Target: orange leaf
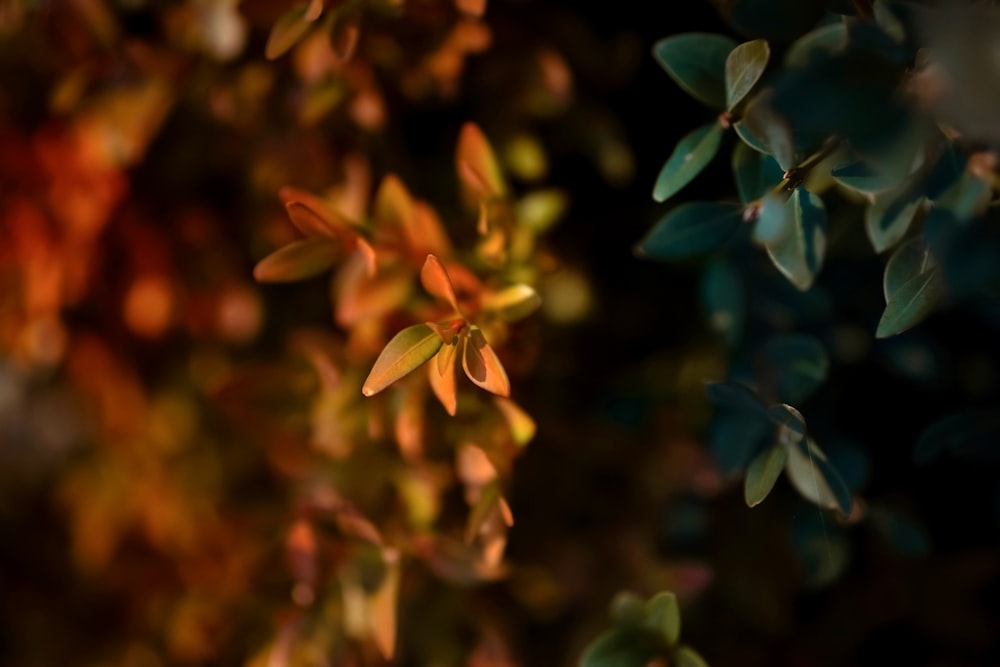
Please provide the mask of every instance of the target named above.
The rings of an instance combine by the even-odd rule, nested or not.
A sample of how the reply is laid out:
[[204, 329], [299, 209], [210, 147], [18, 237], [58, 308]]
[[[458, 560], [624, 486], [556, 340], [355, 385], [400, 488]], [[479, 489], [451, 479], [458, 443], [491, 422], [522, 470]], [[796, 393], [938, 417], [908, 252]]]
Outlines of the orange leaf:
[[356, 49], [360, 35], [360, 25], [361, 17], [359, 13], [353, 12], [349, 14], [341, 13], [336, 19], [330, 37], [330, 41], [333, 51], [342, 63], [347, 62], [352, 56]]
[[377, 272], [377, 257], [374, 249], [368, 241], [358, 236], [355, 242], [355, 247], [360, 253], [364, 259], [366, 269], [368, 277], [373, 277]]
[[[422, 456], [425, 427], [424, 401], [426, 394], [426, 386], [422, 382], [416, 383], [410, 382], [407, 387], [396, 416], [395, 425], [395, 437], [404, 458], [410, 461], [418, 460]], [[437, 364], [432, 363], [428, 365], [433, 373]]]
[[335, 318], [338, 324], [348, 327], [362, 321], [383, 316], [397, 309], [404, 303], [412, 288], [412, 275], [407, 272], [397, 271], [385, 272], [373, 278], [367, 272], [366, 260], [361, 254], [354, 254], [338, 273], [334, 287], [336, 304], [335, 311]]
[[449, 415], [455, 416], [457, 409], [456, 372], [455, 364], [457, 344], [443, 345], [438, 352], [434, 363], [429, 364], [429, 380], [433, 391]]
[[385, 660], [391, 660], [394, 654], [397, 618], [397, 604], [400, 576], [400, 567], [398, 561], [398, 555], [394, 550], [385, 549], [385, 559], [387, 568], [383, 579], [378, 589], [368, 599], [368, 624], [376, 645]]
[[393, 230], [402, 232], [406, 237], [410, 236], [415, 213], [414, 200], [400, 179], [393, 174], [388, 174], [383, 179], [375, 196], [375, 220], [378, 225], [386, 224]]
[[271, 29], [265, 48], [265, 55], [267, 59], [272, 60], [280, 56], [297, 43], [312, 26], [315, 17], [309, 18], [313, 16], [308, 7], [295, 7], [281, 16]]
[[463, 367], [466, 374], [472, 382], [484, 389], [498, 395], [506, 397], [510, 392], [509, 380], [505, 370], [496, 354], [488, 344], [480, 329], [472, 326], [463, 341]]
[[464, 14], [477, 18], [483, 16], [486, 8], [487, 0], [455, 0], [455, 5], [458, 10]]
[[465, 123], [461, 130], [456, 151], [456, 163], [460, 178], [471, 200], [505, 196], [506, 187], [500, 167], [491, 145], [479, 127], [473, 123]]
[[329, 269], [342, 254], [341, 243], [327, 238], [319, 237], [296, 241], [277, 250], [259, 261], [252, 272], [258, 282], [289, 282], [309, 278]]
[[421, 270], [421, 281], [425, 289], [432, 295], [449, 303], [456, 313], [460, 313], [458, 302], [454, 287], [450, 278], [444, 267], [435, 255], [429, 253]]
[[323, 236], [340, 239], [347, 224], [339, 218], [328, 203], [316, 196], [298, 189], [287, 186], [279, 190], [279, 195], [285, 206], [291, 221], [303, 234], [310, 237]]
[[451, 245], [440, 220], [435, 211], [432, 207], [418, 200], [415, 204], [415, 214], [413, 219], [412, 236], [409, 240], [410, 247], [421, 256], [428, 254], [438, 254], [442, 256], [448, 256], [451, 251]]
[[511, 432], [514, 442], [520, 445], [525, 445], [534, 437], [536, 430], [536, 425], [534, 420], [519, 406], [509, 399], [501, 397], [496, 397], [494, 401], [507, 422]]
[[366, 396], [372, 396], [418, 367], [434, 356], [443, 344], [441, 337], [427, 324], [416, 324], [400, 331], [386, 346], [380, 354], [362, 388], [362, 393]]

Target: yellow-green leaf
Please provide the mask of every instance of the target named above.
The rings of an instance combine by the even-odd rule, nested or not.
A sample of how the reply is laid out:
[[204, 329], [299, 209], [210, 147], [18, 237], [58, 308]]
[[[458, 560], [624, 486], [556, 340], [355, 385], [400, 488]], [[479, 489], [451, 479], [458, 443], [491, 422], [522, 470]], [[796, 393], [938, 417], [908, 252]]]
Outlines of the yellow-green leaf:
[[512, 322], [522, 319], [535, 311], [541, 304], [541, 298], [533, 288], [524, 284], [516, 284], [495, 292], [486, 293], [482, 300], [482, 308], [486, 311], [493, 313], [501, 319], [508, 322]]
[[289, 282], [306, 279], [328, 270], [342, 254], [342, 245], [338, 241], [323, 237], [318, 237], [296, 241], [278, 249], [258, 262], [253, 271], [254, 278], [260, 282]]
[[767, 66], [770, 54], [769, 44], [763, 39], [759, 39], [741, 44], [731, 51], [726, 59], [725, 70], [727, 109], [731, 111], [740, 104], [760, 78]]
[[436, 354], [443, 344], [441, 337], [428, 324], [416, 324], [400, 331], [386, 346], [380, 354], [362, 388], [362, 393], [366, 396], [372, 396], [426, 362]]
[[744, 491], [746, 504], [750, 507], [754, 507], [762, 502], [771, 491], [785, 465], [787, 454], [785, 448], [780, 445], [775, 445], [756, 456], [749, 466], [745, 480]]

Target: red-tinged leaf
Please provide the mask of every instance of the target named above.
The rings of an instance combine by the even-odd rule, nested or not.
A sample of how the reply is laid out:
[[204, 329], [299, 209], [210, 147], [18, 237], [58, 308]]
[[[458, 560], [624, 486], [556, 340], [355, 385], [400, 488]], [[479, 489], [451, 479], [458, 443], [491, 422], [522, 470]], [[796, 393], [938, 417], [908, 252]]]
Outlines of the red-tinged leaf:
[[368, 241], [358, 236], [355, 242], [355, 247], [364, 259], [367, 275], [374, 278], [377, 272], [377, 258], [375, 250]]
[[313, 25], [313, 19], [309, 18], [310, 14], [308, 6], [294, 7], [281, 16], [271, 29], [265, 48], [265, 55], [267, 59], [272, 60], [277, 58], [287, 51], [299, 41]]
[[460, 178], [474, 200], [484, 198], [501, 197], [506, 194], [506, 187], [499, 163], [489, 142], [478, 126], [472, 123], [467, 123], [461, 128], [456, 154], [456, 162]]
[[486, 10], [487, 0], [455, 0], [455, 6], [460, 12], [469, 16], [478, 18], [483, 16]]
[[484, 389], [500, 396], [509, 396], [510, 390], [509, 380], [505, 370], [496, 354], [488, 344], [481, 330], [477, 327], [471, 327], [468, 334], [463, 340], [463, 367], [466, 374], [473, 383]]
[[376, 361], [373, 368], [363, 386], [362, 393], [366, 396], [372, 396], [426, 362], [434, 356], [443, 344], [441, 337], [427, 324], [416, 324], [400, 331], [386, 346]]
[[314, 21], [320, 17], [324, 8], [324, 0], [309, 0], [305, 16], [306, 20], [310, 21]]
[[442, 224], [434, 209], [425, 203], [418, 200], [415, 204], [415, 214], [413, 218], [412, 236], [408, 240], [410, 246], [416, 255], [422, 257], [432, 253], [442, 256], [447, 256], [451, 253], [452, 247]]
[[[425, 421], [424, 402], [426, 394], [426, 386], [422, 381], [409, 384], [396, 416], [395, 425], [395, 436], [401, 453], [406, 460], [411, 461], [419, 460], [422, 456], [424, 447]], [[427, 365], [433, 369], [437, 365], [432, 363]]]
[[524, 410], [510, 399], [497, 396], [494, 401], [507, 422], [514, 442], [522, 446], [528, 443], [534, 436], [536, 432], [536, 423]]
[[450, 321], [442, 322], [427, 322], [427, 325], [437, 332], [442, 339], [445, 345], [453, 345], [459, 334], [466, 324], [465, 318], [457, 318]]
[[405, 301], [412, 289], [412, 274], [405, 270], [398, 270], [382, 273], [375, 277], [368, 276], [365, 258], [360, 254], [353, 254], [338, 273], [333, 289], [336, 322], [348, 328], [362, 321], [381, 317], [399, 308]]
[[349, 228], [347, 224], [340, 218], [329, 204], [320, 198], [307, 192], [287, 186], [279, 190], [279, 195], [285, 206], [291, 221], [302, 233], [309, 237], [324, 236], [335, 238], [341, 238], [343, 229]]
[[345, 63], [353, 56], [358, 44], [361, 32], [361, 15], [355, 11], [337, 17], [333, 26], [330, 38], [331, 48], [341, 62]]
[[280, 248], [258, 262], [253, 271], [254, 278], [259, 282], [289, 282], [301, 280], [315, 276], [329, 269], [342, 254], [342, 247], [339, 242], [326, 238], [320, 237], [297, 241]]
[[460, 313], [458, 301], [452, 281], [444, 267], [435, 255], [429, 253], [421, 270], [421, 281], [425, 289], [432, 295], [449, 303], [456, 313]]
[[524, 284], [518, 284], [499, 290], [486, 293], [482, 298], [482, 308], [507, 322], [513, 322], [524, 318], [536, 310], [541, 304], [541, 298], [533, 288]]
[[373, 639], [383, 658], [390, 661], [394, 654], [396, 637], [397, 605], [400, 577], [400, 567], [397, 554], [393, 551], [387, 549], [385, 558], [387, 568], [379, 588], [368, 599], [368, 623]]
[[457, 409], [456, 369], [455, 361], [457, 357], [456, 351], [459, 346], [455, 343], [441, 346], [433, 363], [428, 364], [429, 380], [432, 389], [435, 395], [450, 416], [455, 416]]

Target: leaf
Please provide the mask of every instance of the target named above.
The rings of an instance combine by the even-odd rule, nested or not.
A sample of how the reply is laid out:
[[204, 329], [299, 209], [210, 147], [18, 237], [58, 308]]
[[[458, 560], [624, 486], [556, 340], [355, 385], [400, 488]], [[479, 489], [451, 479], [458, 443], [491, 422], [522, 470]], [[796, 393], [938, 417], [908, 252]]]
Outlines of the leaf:
[[829, 360], [824, 347], [820, 341], [809, 335], [793, 333], [781, 333], [770, 337], [764, 347], [764, 354], [775, 376], [777, 393], [783, 401], [793, 404], [800, 404], [815, 392], [826, 379], [829, 367]]
[[765, 70], [770, 56], [770, 49], [766, 40], [760, 39], [741, 44], [733, 49], [726, 58], [725, 71], [727, 110], [731, 111], [739, 105], [757, 82]]
[[367, 599], [368, 625], [377, 648], [385, 660], [391, 660], [394, 654], [395, 648], [397, 616], [397, 606], [400, 578], [400, 570], [399, 563], [392, 557], [387, 559], [387, 568], [382, 581], [376, 592]]
[[374, 218], [378, 227], [386, 226], [390, 229], [400, 231], [409, 242], [413, 234], [412, 228], [414, 223], [415, 209], [413, 198], [401, 180], [394, 174], [389, 173], [383, 178], [375, 195], [374, 210]]
[[366, 396], [372, 396], [426, 362], [436, 354], [443, 344], [441, 337], [428, 324], [417, 324], [406, 328], [395, 335], [381, 352], [363, 386], [362, 393]]
[[463, 339], [463, 367], [466, 374], [473, 383], [490, 392], [500, 396], [509, 396], [510, 390], [510, 384], [505, 370], [492, 348], [488, 344], [480, 329], [475, 326], [471, 326], [467, 335]]
[[739, 382], [728, 382], [724, 383], [710, 383], [705, 386], [710, 400], [716, 407], [721, 408], [755, 413], [762, 416], [766, 415], [766, 406], [754, 390]]
[[708, 252], [720, 246], [734, 234], [742, 220], [742, 206], [718, 202], [689, 202], [674, 208], [657, 222], [638, 246], [637, 251], [640, 255], [663, 260], [680, 260]]
[[790, 41], [815, 25], [823, 15], [827, 4], [827, 0], [740, 0], [731, 4], [729, 20], [740, 33], [753, 37], [765, 37], [779, 41]]
[[966, 456], [995, 452], [1000, 438], [1000, 412], [995, 408], [971, 408], [952, 413], [932, 423], [921, 433], [913, 452], [913, 460], [918, 465], [926, 465], [948, 450]]
[[645, 601], [636, 594], [630, 591], [622, 591], [615, 594], [610, 604], [611, 614], [617, 625], [624, 626], [631, 628], [636, 628], [640, 627], [645, 618]]
[[435, 395], [450, 416], [455, 416], [457, 409], [456, 362], [458, 345], [457, 341], [442, 346], [437, 353], [433, 363], [428, 364], [429, 382]]
[[674, 654], [674, 663], [675, 667], [708, 667], [708, 664], [697, 651], [686, 645], [681, 645]]
[[898, 247], [887, 263], [884, 275], [883, 286], [886, 302], [886, 307], [880, 319], [876, 332], [876, 338], [885, 338], [902, 332], [918, 324], [933, 311], [943, 294], [943, 282], [936, 262], [921, 238], [915, 238]]
[[506, 322], [515, 322], [533, 313], [541, 304], [541, 298], [533, 288], [524, 284], [516, 284], [497, 291], [486, 292], [482, 299], [482, 307], [484, 311], [490, 312]]
[[822, 265], [826, 249], [826, 212], [821, 199], [815, 195], [798, 188], [793, 193], [786, 204], [790, 219], [789, 231], [781, 237], [766, 243], [765, 248], [774, 265], [801, 291], [806, 291], [811, 287]]
[[517, 201], [516, 208], [516, 219], [518, 225], [535, 233], [542, 233], [551, 227], [565, 212], [569, 205], [569, 199], [565, 191], [553, 188], [546, 188], [532, 191], [526, 194]]
[[654, 45], [653, 52], [654, 56], [672, 79], [685, 91], [704, 104], [714, 109], [723, 109], [726, 105], [726, 91], [725, 78], [726, 58], [736, 45], [734, 41], [722, 35], [701, 33], [685, 33], [660, 40]]
[[875, 0], [872, 7], [874, 20], [879, 27], [896, 42], [903, 43], [906, 38], [906, 32], [902, 23], [885, 4], [884, 0]]
[[819, 27], [803, 35], [790, 45], [785, 54], [784, 62], [786, 67], [795, 68], [804, 68], [825, 57], [844, 49], [847, 44], [847, 30], [845, 22], [840, 21]]
[[787, 447], [786, 471], [792, 484], [804, 498], [828, 509], [837, 509], [845, 515], [849, 515], [853, 502], [850, 492], [837, 471], [829, 463], [825, 455], [810, 437], [797, 444]]
[[805, 420], [797, 409], [787, 404], [778, 404], [768, 407], [768, 416], [772, 423], [779, 426], [779, 444], [796, 444], [802, 440], [807, 431]]
[[711, 421], [708, 436], [708, 443], [717, 467], [725, 475], [738, 473], [744, 470], [754, 455], [772, 434], [773, 428], [765, 414], [742, 411], [723, 410], [716, 414]]
[[301, 280], [315, 276], [329, 269], [342, 256], [342, 244], [337, 241], [323, 237], [317, 237], [296, 241], [282, 247], [260, 260], [253, 269], [254, 278], [260, 282], [289, 282]]
[[435, 255], [429, 253], [421, 270], [421, 283], [428, 292], [437, 298], [446, 301], [453, 309], [456, 314], [461, 313], [453, 284], [445, 268]]
[[678, 192], [703, 170], [718, 152], [723, 136], [723, 128], [715, 121], [694, 130], [681, 139], [659, 173], [653, 191], [653, 198], [658, 202], [663, 202]]
[[471, 544], [482, 526], [490, 517], [493, 512], [498, 511], [499, 503], [502, 499], [499, 485], [496, 481], [492, 481], [481, 488], [478, 500], [470, 511], [467, 521], [464, 539], [467, 544]]
[[342, 10], [330, 15], [335, 17], [330, 30], [330, 45], [335, 55], [341, 63], [346, 63], [352, 56], [355, 51], [360, 37], [361, 25], [361, 14], [356, 11], [346, 11]]
[[604, 633], [587, 646], [580, 660], [579, 667], [644, 667], [656, 656], [657, 650], [650, 640], [642, 634], [631, 630], [620, 628], [615, 628]]
[[353, 254], [338, 272], [333, 285], [333, 292], [335, 299], [335, 319], [338, 324], [349, 327], [364, 321], [383, 316], [397, 309], [406, 301], [412, 290], [412, 274], [407, 270], [399, 270], [403, 267], [393, 267], [374, 278], [370, 276], [365, 258], [359, 254]]
[[462, 184], [470, 198], [475, 201], [505, 196], [506, 186], [499, 163], [487, 138], [476, 124], [468, 122], [462, 126], [456, 150], [456, 164]]
[[866, 208], [865, 217], [865, 226], [868, 237], [875, 251], [880, 253], [892, 247], [903, 238], [910, 227], [916, 213], [924, 201], [921, 197], [907, 196], [908, 192], [901, 196], [896, 193], [888, 193], [882, 196], [876, 196], [874, 201]]
[[787, 202], [778, 194], [768, 193], [760, 200], [757, 211], [757, 218], [754, 224], [752, 237], [755, 242], [762, 244], [777, 242], [790, 233], [793, 224], [791, 207], [787, 206]]
[[309, 19], [308, 6], [294, 7], [282, 15], [272, 27], [265, 48], [265, 55], [268, 60], [274, 60], [294, 46], [312, 27], [315, 17]]
[[750, 507], [754, 507], [759, 504], [765, 499], [772, 489], [785, 465], [787, 458], [787, 452], [783, 446], [777, 444], [756, 455], [748, 469], [744, 484], [745, 503]]
[[342, 228], [347, 228], [347, 223], [337, 217], [332, 207], [319, 197], [305, 191], [289, 186], [284, 186], [279, 192], [279, 197], [282, 201], [293, 225], [308, 237], [324, 236], [332, 238], [341, 238]]
[[702, 306], [707, 318], [709, 327], [723, 339], [730, 348], [736, 347], [742, 338], [747, 315], [746, 293], [742, 277], [731, 263], [720, 259], [710, 263], [702, 276], [700, 288]]
[[511, 435], [515, 443], [524, 446], [533, 439], [537, 429], [534, 419], [526, 412], [510, 399], [496, 396], [494, 402], [504, 417], [511, 431]]
[[667, 646], [673, 647], [679, 639], [681, 628], [681, 614], [676, 596], [673, 592], [665, 591], [657, 594], [648, 600], [645, 605], [645, 620], [644, 625], [665, 640]]
[[745, 205], [758, 200], [780, 183], [783, 178], [784, 172], [773, 157], [761, 151], [756, 150], [741, 141], [734, 148], [732, 156], [732, 168], [741, 200]]
[[787, 171], [796, 165], [796, 148], [788, 120], [774, 109], [772, 104], [773, 89], [767, 88], [753, 97], [745, 108], [742, 119], [735, 126], [739, 135], [748, 145], [756, 150], [761, 150], [773, 156], [783, 171]]
[[764, 139], [758, 136], [741, 120], [733, 123], [733, 128], [745, 146], [750, 148], [757, 152], [768, 155], [772, 154], [770, 148]]

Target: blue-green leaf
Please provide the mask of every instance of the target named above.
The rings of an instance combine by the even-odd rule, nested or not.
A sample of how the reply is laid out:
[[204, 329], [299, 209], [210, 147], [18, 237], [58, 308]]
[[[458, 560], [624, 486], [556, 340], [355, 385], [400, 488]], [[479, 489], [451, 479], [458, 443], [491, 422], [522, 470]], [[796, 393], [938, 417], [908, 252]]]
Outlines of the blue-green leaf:
[[770, 155], [771, 151], [764, 138], [757, 135], [748, 127], [744, 121], [740, 120], [733, 124], [734, 130], [744, 145], [751, 148], [755, 151], [764, 154]]
[[901, 195], [895, 192], [876, 197], [874, 201], [866, 208], [865, 217], [865, 224], [866, 232], [876, 252], [880, 253], [895, 245], [905, 236], [917, 211], [920, 207], [924, 200], [920, 197], [914, 197], [908, 192]]
[[663, 202], [678, 192], [705, 168], [718, 152], [723, 136], [723, 128], [715, 121], [692, 131], [681, 139], [659, 173], [653, 192], [653, 198], [658, 202]]
[[729, 52], [736, 47], [736, 42], [722, 35], [702, 33], [685, 33], [660, 40], [654, 46], [653, 52], [656, 59], [675, 82], [693, 97], [710, 107], [721, 110], [726, 106], [725, 64]]
[[742, 338], [746, 320], [746, 293], [742, 278], [732, 264], [722, 259], [718, 259], [709, 264], [702, 276], [700, 288], [702, 305], [708, 321], [708, 326], [721, 337], [729, 347], [736, 347]]
[[786, 200], [779, 194], [767, 193], [760, 201], [754, 226], [752, 237], [755, 242], [765, 244], [779, 241], [791, 232], [792, 218], [791, 207], [787, 206]]
[[774, 156], [780, 167], [785, 172], [796, 165], [796, 148], [791, 129], [786, 117], [776, 111], [772, 105], [773, 89], [767, 88], [753, 97], [747, 105], [742, 118], [735, 126], [738, 134], [751, 147]]
[[779, 444], [797, 444], [805, 436], [807, 429], [804, 418], [797, 409], [787, 404], [774, 404], [768, 408], [768, 416], [772, 423], [779, 427]]
[[1000, 410], [993, 408], [971, 408], [950, 414], [936, 421], [926, 428], [920, 436], [913, 452], [913, 461], [919, 465], [926, 465], [947, 450], [953, 451], [957, 454], [974, 457], [981, 454], [993, 452], [994, 457], [1000, 440]]
[[937, 263], [921, 238], [914, 238], [898, 247], [887, 263], [883, 281], [886, 307], [878, 324], [876, 338], [883, 338], [900, 333], [916, 325], [931, 313], [943, 295], [943, 283]]
[[704, 254], [720, 246], [734, 234], [742, 220], [742, 206], [717, 202], [690, 202], [673, 209], [657, 222], [638, 246], [637, 254], [663, 260], [678, 260]]
[[708, 434], [708, 444], [718, 469], [724, 474], [736, 473], [745, 469], [754, 455], [772, 434], [773, 427], [762, 410], [760, 413], [732, 410], [721, 410], [713, 417]]
[[734, 148], [732, 156], [732, 167], [741, 201], [746, 204], [756, 201], [762, 197], [776, 186], [783, 179], [784, 173], [774, 158], [760, 151], [755, 150], [743, 142], [738, 142]]
[[841, 21], [816, 28], [802, 36], [790, 45], [785, 55], [784, 62], [786, 67], [801, 68], [808, 66], [818, 60], [844, 49], [847, 44], [847, 35], [846, 24]]
[[710, 383], [705, 386], [709, 399], [715, 407], [756, 413], [761, 416], [766, 416], [767, 407], [754, 390], [739, 382], [726, 382], [722, 383]]
[[729, 53], [725, 65], [725, 74], [727, 105], [727, 109], [731, 111], [739, 105], [761, 77], [767, 66], [770, 54], [770, 49], [766, 40], [758, 39], [738, 45]]
[[829, 360], [825, 349], [820, 341], [809, 335], [793, 333], [785, 333], [772, 336], [765, 345], [764, 354], [775, 376], [778, 394], [783, 401], [793, 404], [799, 404], [813, 394], [825, 381], [829, 366]]
[[787, 452], [783, 446], [776, 444], [758, 454], [750, 464], [744, 483], [744, 494], [746, 504], [750, 507], [754, 507], [762, 502], [771, 491], [785, 465], [787, 458]]
[[826, 249], [826, 211], [820, 198], [799, 188], [794, 191], [786, 204], [790, 218], [787, 233], [776, 239], [766, 242], [765, 247], [774, 265], [800, 290], [805, 291], [811, 287], [822, 265]]

